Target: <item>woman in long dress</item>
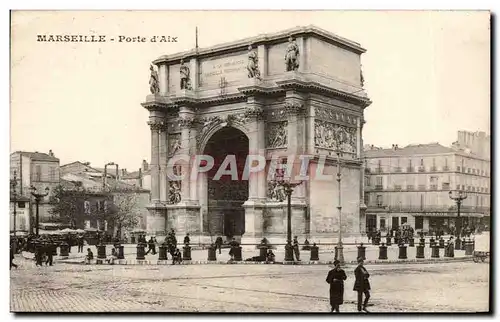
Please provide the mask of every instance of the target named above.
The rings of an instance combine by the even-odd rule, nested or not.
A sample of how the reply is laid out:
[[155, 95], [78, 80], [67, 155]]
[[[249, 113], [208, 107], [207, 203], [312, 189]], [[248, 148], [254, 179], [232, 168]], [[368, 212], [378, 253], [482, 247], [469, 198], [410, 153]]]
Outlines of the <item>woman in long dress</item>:
[[335, 268], [329, 271], [328, 276], [327, 274], [326, 282], [330, 284], [330, 296], [331, 312], [339, 312], [339, 306], [343, 304], [344, 285], [344, 281], [347, 277], [344, 270], [340, 268], [340, 262], [337, 260], [334, 261]]

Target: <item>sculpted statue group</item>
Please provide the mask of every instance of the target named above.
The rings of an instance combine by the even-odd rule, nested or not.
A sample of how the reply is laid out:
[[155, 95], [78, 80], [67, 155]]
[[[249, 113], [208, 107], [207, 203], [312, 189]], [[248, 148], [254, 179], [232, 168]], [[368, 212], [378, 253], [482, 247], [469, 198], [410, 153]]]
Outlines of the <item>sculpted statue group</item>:
[[299, 67], [299, 63], [298, 59], [299, 55], [299, 48], [295, 41], [293, 37], [289, 37], [289, 43], [286, 49], [285, 57], [286, 69], [287, 72], [297, 70]]
[[181, 192], [180, 183], [176, 181], [170, 181], [169, 184], [169, 199], [167, 203], [170, 204], [176, 204], [180, 202], [181, 200]]
[[149, 80], [150, 90], [151, 94], [155, 94], [159, 93], [159, 87], [158, 74], [156, 70], [154, 69], [153, 65], [150, 65], [150, 82]]
[[258, 66], [258, 56], [257, 52], [253, 50], [251, 44], [248, 48], [249, 52], [248, 53], [248, 61], [247, 66], [248, 74], [248, 78], [255, 78], [261, 80], [260, 73]]
[[186, 66], [183, 59], [181, 59], [180, 64], [180, 89], [183, 90], [190, 90], [192, 89], [190, 77], [190, 70], [188, 66]]
[[275, 148], [282, 147], [286, 146], [287, 142], [287, 133], [286, 122], [281, 122], [277, 123], [269, 123], [268, 125], [267, 142], [267, 147], [270, 148]]

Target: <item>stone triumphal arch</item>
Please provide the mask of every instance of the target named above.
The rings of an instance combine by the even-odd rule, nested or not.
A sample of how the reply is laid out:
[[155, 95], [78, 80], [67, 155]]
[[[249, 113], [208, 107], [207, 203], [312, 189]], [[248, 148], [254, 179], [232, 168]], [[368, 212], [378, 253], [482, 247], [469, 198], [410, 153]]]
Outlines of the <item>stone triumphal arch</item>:
[[[359, 234], [364, 220], [363, 187], [362, 136], [364, 109], [371, 103], [364, 90], [360, 59], [364, 50], [359, 44], [315, 27], [302, 27], [225, 44], [161, 57], [155, 60], [151, 68], [150, 92], [142, 106], [149, 111], [149, 124], [151, 131], [151, 201], [147, 223], [147, 231], [160, 236], [173, 227], [179, 234], [190, 233], [193, 242], [207, 242], [217, 236], [233, 236], [245, 242], [258, 242], [264, 237], [272, 241], [283, 242], [286, 236], [286, 202], [281, 200], [279, 191], [267, 171], [273, 158], [286, 160], [288, 169], [300, 168], [301, 156], [308, 156], [307, 173], [322, 173], [323, 179], [319, 180], [313, 175], [296, 188], [292, 195], [292, 229], [294, 235], [324, 242], [335, 241], [340, 226], [344, 235]], [[235, 155], [238, 179], [233, 181], [228, 174], [215, 181], [219, 167], [223, 167], [228, 155]], [[243, 179], [248, 154], [266, 159], [265, 171], [251, 172], [247, 180]], [[337, 209], [338, 184], [335, 178], [338, 150], [340, 158], [342, 179], [342, 220], [340, 224]], [[198, 155], [211, 155], [215, 166], [208, 172], [196, 172]], [[179, 174], [183, 177], [172, 178], [167, 173]]]

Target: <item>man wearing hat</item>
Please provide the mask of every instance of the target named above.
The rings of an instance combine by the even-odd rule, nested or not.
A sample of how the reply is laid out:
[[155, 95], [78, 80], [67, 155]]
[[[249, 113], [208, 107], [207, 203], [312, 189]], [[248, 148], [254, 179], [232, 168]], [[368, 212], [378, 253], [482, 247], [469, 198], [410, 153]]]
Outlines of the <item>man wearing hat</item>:
[[[363, 311], [368, 312], [366, 308], [370, 297], [370, 292], [369, 274], [364, 266], [363, 267], [364, 262], [362, 257], [358, 257], [357, 261], [358, 265], [354, 271], [355, 275], [355, 281], [353, 290], [358, 293], [358, 299], [357, 303], [359, 312]], [[363, 292], [365, 296], [364, 302], [362, 301], [363, 297]]]
[[334, 262], [334, 269], [330, 270], [325, 281], [330, 284], [330, 296], [331, 312], [339, 312], [339, 306], [343, 303], [344, 285], [344, 281], [347, 277], [344, 270], [340, 269], [340, 261], [336, 260]]

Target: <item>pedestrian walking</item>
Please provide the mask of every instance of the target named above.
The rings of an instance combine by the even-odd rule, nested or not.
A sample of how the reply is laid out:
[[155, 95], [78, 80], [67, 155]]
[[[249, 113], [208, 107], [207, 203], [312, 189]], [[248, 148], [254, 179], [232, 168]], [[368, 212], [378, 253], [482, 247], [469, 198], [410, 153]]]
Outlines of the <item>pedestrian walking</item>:
[[327, 276], [326, 281], [330, 286], [330, 296], [331, 312], [339, 312], [339, 307], [343, 304], [344, 286], [344, 281], [347, 277], [344, 270], [340, 266], [340, 261], [336, 260], [334, 262], [334, 269], [330, 270]]
[[86, 263], [90, 264], [94, 257], [93, 253], [89, 247], [87, 250], [87, 254], [85, 258], [85, 263]]
[[223, 240], [221, 236], [220, 236], [216, 238], [216, 243], [215, 241], [216, 246], [219, 251], [219, 254], [221, 254], [221, 247], [223, 243]]
[[146, 251], [146, 256], [151, 251], [154, 256], [156, 253], [156, 247], [155, 242], [153, 238], [154, 237], [150, 237], [150, 240], [148, 242], [148, 248], [149, 248], [147, 252]]
[[83, 253], [84, 244], [84, 240], [83, 236], [80, 235], [78, 238], [78, 253]]
[[172, 265], [175, 265], [176, 261], [179, 264], [183, 263], [182, 262], [182, 257], [180, 252], [178, 248], [176, 248], [172, 256]]
[[52, 241], [48, 241], [45, 247], [46, 259], [45, 263], [46, 265], [53, 266], [53, 250], [55, 246]]
[[297, 261], [300, 261], [300, 253], [298, 240], [297, 238], [299, 237], [295, 236], [293, 242], [293, 250]]
[[18, 268], [18, 265], [13, 262], [14, 258], [14, 250], [12, 246], [13, 246], [11, 243], [10, 248], [10, 270], [13, 267]]
[[[354, 271], [355, 275], [355, 281], [353, 290], [357, 292], [357, 306], [359, 312], [363, 311], [368, 312], [366, 306], [367, 308], [368, 301], [370, 297], [370, 289], [369, 276], [370, 276], [368, 272], [364, 266], [364, 262], [362, 257], [358, 257], [357, 261], [358, 265]], [[363, 293], [366, 296], [363, 303]]]

